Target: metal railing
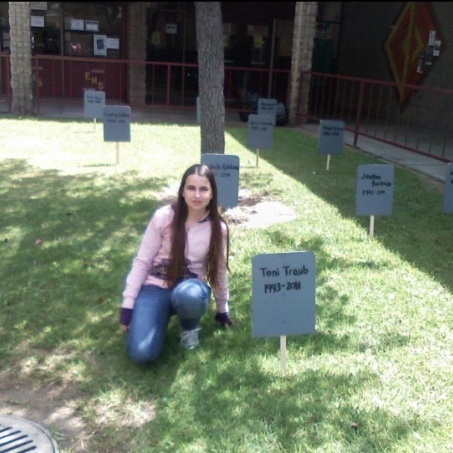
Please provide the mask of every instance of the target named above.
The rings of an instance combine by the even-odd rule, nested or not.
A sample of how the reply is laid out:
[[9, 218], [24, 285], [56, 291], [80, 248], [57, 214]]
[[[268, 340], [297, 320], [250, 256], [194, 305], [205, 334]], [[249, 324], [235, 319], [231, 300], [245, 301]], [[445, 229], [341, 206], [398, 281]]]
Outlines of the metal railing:
[[[300, 87], [306, 86], [305, 79], [309, 79], [310, 88], [307, 112], [296, 111], [296, 122], [336, 119], [345, 121], [345, 129], [353, 133], [355, 147], [360, 136], [369, 138], [445, 161], [453, 160], [453, 90], [403, 84], [323, 73], [302, 71]], [[87, 89], [98, 89], [106, 92], [106, 103], [126, 103], [132, 107], [146, 109], [163, 106], [166, 110], [195, 108], [198, 89], [198, 66], [192, 63], [156, 62], [38, 55], [32, 59], [35, 111], [38, 115], [41, 102], [72, 103], [83, 104], [83, 92]], [[226, 110], [241, 112], [251, 112], [246, 103], [247, 93], [255, 92], [261, 97], [272, 97], [287, 105], [290, 76], [289, 70], [251, 67], [236, 67], [225, 65], [224, 93]], [[10, 85], [10, 56], [0, 52], [0, 111], [11, 112], [12, 96]], [[134, 71], [144, 71], [146, 94], [142, 102], [129, 103], [128, 81]], [[299, 92], [299, 100], [308, 94]], [[404, 97], [405, 103], [399, 102]]]
[[389, 82], [313, 72], [303, 71], [301, 75], [302, 79], [309, 79], [310, 92], [307, 112], [303, 113], [299, 110], [296, 115], [299, 121], [319, 121], [325, 119], [345, 121], [345, 129], [354, 134], [354, 147], [360, 136], [366, 137], [443, 161], [453, 160], [453, 90]]
[[[129, 60], [71, 57], [48, 55], [32, 56], [34, 102], [36, 113], [39, 114], [41, 102], [72, 103], [83, 103], [83, 91], [90, 89], [105, 91], [107, 103], [125, 103], [137, 108], [163, 107], [170, 109], [194, 108], [198, 94], [198, 65], [191, 63], [163, 62], [148, 62]], [[225, 65], [224, 89], [225, 105], [226, 109], [241, 112], [251, 111], [244, 106], [247, 92], [256, 92], [261, 97], [272, 97], [285, 104], [287, 104], [289, 69], [273, 69], [257, 67], [239, 67]], [[8, 54], [4, 53], [0, 55], [0, 99], [6, 100], [10, 113], [12, 93], [6, 80], [10, 80], [10, 60]], [[134, 71], [141, 72], [145, 79], [146, 93], [142, 102], [130, 103], [128, 80], [132, 79]]]

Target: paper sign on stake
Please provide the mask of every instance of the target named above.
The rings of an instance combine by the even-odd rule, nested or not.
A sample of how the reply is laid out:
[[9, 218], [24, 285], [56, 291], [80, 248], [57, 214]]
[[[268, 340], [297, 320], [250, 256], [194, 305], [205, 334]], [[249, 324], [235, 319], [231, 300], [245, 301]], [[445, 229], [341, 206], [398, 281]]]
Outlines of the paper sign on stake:
[[218, 197], [218, 204], [224, 208], [233, 208], [238, 206], [239, 182], [239, 170], [240, 168], [239, 157], [231, 155], [203, 153], [201, 157], [201, 164], [205, 164], [213, 171], [217, 187]]
[[342, 153], [344, 144], [344, 128], [345, 126], [343, 121], [329, 120], [320, 120], [319, 132], [318, 149], [319, 154], [326, 154], [327, 156], [326, 170], [329, 170], [330, 166], [331, 155], [337, 155]]
[[393, 202], [394, 173], [394, 169], [392, 165], [382, 164], [371, 165], [362, 165], [358, 166], [357, 173], [356, 210], [356, 215], [370, 215], [370, 236], [374, 236], [374, 215], [391, 215]]
[[280, 336], [281, 362], [282, 372], [286, 370], [286, 335], [315, 333], [315, 291], [316, 271], [314, 254], [310, 251], [301, 251], [282, 253], [257, 255], [252, 258], [252, 301], [253, 337]]
[[117, 142], [116, 147], [116, 162], [119, 163], [119, 142], [130, 142], [131, 140], [130, 126], [131, 114], [131, 110], [129, 106], [104, 106], [103, 111], [104, 133], [104, 141], [109, 142]]

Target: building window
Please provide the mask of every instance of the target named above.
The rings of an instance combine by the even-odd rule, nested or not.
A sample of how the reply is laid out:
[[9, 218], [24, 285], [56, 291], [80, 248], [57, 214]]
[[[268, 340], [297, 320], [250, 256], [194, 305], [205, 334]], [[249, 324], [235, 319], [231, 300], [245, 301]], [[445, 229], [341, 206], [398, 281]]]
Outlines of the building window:
[[104, 57], [116, 59], [122, 58], [126, 48], [125, 44], [122, 39], [124, 35], [123, 30], [125, 23], [122, 4], [113, 3], [87, 3], [65, 2], [30, 2], [30, 8], [32, 40], [32, 48], [33, 54], [52, 54], [69, 56], [92, 57]]

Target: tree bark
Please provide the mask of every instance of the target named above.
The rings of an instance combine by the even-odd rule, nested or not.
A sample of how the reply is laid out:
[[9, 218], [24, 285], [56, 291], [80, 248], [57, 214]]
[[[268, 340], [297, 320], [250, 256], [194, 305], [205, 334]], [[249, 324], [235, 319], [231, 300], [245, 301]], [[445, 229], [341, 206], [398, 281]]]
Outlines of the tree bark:
[[223, 37], [223, 26], [220, 2], [195, 2], [197, 43], [199, 72], [200, 127], [201, 131], [201, 153], [208, 153], [225, 154], [225, 138], [224, 134], [225, 122], [224, 89], [224, 60]]

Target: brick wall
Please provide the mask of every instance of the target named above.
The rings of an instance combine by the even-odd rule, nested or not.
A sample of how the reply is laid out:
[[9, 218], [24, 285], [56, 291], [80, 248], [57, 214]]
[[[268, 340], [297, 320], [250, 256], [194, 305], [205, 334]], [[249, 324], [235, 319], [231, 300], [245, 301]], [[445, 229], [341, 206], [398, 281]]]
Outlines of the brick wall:
[[29, 2], [9, 2], [10, 41], [11, 45], [11, 84], [13, 95], [12, 110], [15, 115], [29, 115], [33, 114], [33, 100], [32, 81], [31, 58], [31, 46], [30, 15]]

